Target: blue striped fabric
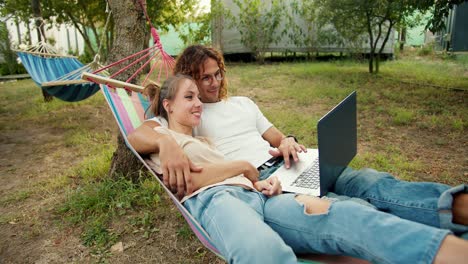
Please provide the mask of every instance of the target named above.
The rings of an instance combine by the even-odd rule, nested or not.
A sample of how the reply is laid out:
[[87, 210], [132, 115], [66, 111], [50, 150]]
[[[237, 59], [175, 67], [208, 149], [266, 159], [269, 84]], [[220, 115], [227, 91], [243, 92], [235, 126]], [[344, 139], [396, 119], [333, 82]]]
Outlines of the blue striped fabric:
[[190, 227], [202, 244], [218, 256], [224, 259], [214, 245], [213, 245], [209, 236], [201, 226], [185, 208], [169, 189], [164, 185], [160, 178], [151, 168], [147, 163], [134, 149], [129, 143], [126, 136], [129, 132], [135, 128], [135, 123], [130, 120], [145, 120], [144, 112], [149, 106], [149, 104], [145, 97], [138, 93], [133, 92], [130, 96], [125, 90], [119, 88], [115, 89], [111, 89], [104, 85], [100, 85], [105, 98], [117, 122], [126, 144], [135, 155], [146, 167], [150, 171], [165, 190], [188, 223]]
[[62, 100], [69, 102], [74, 102], [83, 100], [95, 94], [99, 89], [98, 84], [92, 83], [73, 84], [42, 87], [42, 83], [53, 81], [59, 79], [60, 77], [85, 66], [75, 58], [67, 57], [44, 57], [26, 52], [17, 52], [17, 53], [26, 69], [35, 83], [48, 93]]

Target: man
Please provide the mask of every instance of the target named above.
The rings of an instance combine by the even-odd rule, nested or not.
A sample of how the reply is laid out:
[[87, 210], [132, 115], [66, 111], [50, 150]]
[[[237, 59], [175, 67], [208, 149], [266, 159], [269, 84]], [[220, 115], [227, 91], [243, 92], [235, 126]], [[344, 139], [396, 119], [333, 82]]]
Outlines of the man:
[[[195, 131], [197, 135], [211, 138], [219, 150], [230, 160], [249, 160], [257, 169], [272, 156], [283, 156], [286, 168], [290, 166], [290, 157], [297, 162], [297, 152], [306, 151], [305, 147], [297, 143], [293, 136], [285, 136], [266, 119], [258, 108], [250, 99], [243, 97], [235, 97], [227, 98], [227, 82], [225, 76], [226, 71], [222, 55], [214, 49], [202, 46], [190, 46], [179, 56], [173, 74], [180, 73], [190, 75], [196, 80], [204, 106], [201, 125]], [[336, 194], [359, 198], [367, 201], [379, 209], [406, 219], [444, 229], [449, 229], [454, 233], [468, 235], [468, 184], [452, 187], [436, 183], [415, 183], [400, 181], [389, 174], [369, 169], [357, 171], [347, 168], [339, 177], [333, 190]], [[136, 150], [141, 153], [159, 152], [162, 166], [164, 183], [180, 197], [193, 191], [192, 188], [190, 172], [204, 169], [193, 165], [174, 140], [165, 135], [156, 133], [153, 128], [161, 124], [153, 119], [146, 122], [129, 135], [129, 141]], [[270, 171], [262, 169], [260, 178], [269, 177]]]

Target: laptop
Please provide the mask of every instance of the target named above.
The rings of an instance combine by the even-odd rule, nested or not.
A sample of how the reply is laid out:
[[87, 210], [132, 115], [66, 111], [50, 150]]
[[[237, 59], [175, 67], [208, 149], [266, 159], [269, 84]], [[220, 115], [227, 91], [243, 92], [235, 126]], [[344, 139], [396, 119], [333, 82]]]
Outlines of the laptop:
[[291, 162], [291, 166], [288, 170], [282, 165], [269, 177], [276, 176], [280, 181], [284, 192], [289, 192], [313, 195], [316, 196], [322, 196], [332, 189], [338, 177], [357, 153], [357, 131], [356, 108], [356, 92], [354, 91], [319, 120], [317, 125], [318, 143], [318, 149], [308, 149], [307, 153], [298, 153], [299, 162]]

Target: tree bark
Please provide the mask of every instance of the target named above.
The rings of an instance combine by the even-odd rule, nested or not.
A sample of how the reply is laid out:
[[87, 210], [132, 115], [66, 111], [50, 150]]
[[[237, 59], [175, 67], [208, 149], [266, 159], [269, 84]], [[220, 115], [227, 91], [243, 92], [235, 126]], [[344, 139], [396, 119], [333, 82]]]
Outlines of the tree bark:
[[[108, 63], [117, 61], [136, 52], [143, 50], [146, 31], [144, 13], [138, 0], [114, 0], [108, 2], [112, 11], [114, 22], [114, 28], [115, 38], [113, 42], [113, 46], [108, 56]], [[141, 164], [132, 152], [128, 148], [125, 144], [121, 134], [119, 136], [117, 150], [114, 152], [109, 173], [110, 177], [114, 177], [122, 175], [133, 180], [138, 178], [140, 174]], [[136, 64], [115, 78], [125, 82], [142, 64]], [[110, 68], [111, 74], [119, 70], [119, 69]], [[130, 63], [123, 63], [119, 66], [123, 67]]]
[[399, 47], [400, 52], [403, 52], [405, 43], [406, 41], [406, 27], [401, 27], [400, 31]]

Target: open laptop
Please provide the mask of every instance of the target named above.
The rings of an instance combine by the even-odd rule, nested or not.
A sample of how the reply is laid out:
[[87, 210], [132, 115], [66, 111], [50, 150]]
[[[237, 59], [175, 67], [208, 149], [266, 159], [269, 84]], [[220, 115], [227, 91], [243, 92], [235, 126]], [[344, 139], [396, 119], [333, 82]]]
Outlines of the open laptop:
[[336, 180], [356, 154], [357, 150], [357, 131], [356, 108], [356, 92], [354, 91], [319, 120], [317, 125], [318, 143], [318, 149], [308, 149], [307, 153], [298, 153], [299, 163], [291, 162], [291, 166], [288, 170], [282, 165], [269, 177], [277, 176], [281, 183], [283, 191], [320, 196], [325, 195], [334, 185]]

